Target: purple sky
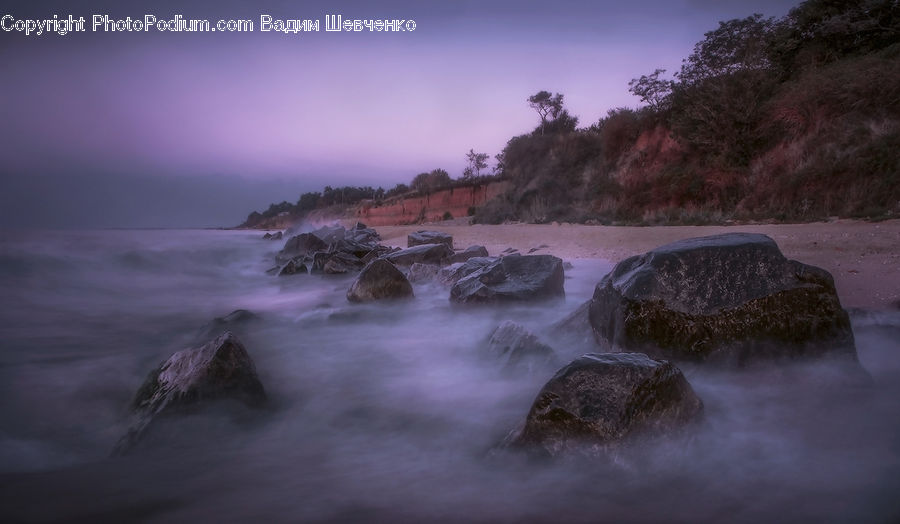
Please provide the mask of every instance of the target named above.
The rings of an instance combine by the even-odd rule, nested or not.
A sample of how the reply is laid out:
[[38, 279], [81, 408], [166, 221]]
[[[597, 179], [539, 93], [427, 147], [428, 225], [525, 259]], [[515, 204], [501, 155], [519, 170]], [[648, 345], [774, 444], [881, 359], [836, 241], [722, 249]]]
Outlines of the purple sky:
[[[538, 120], [524, 99], [541, 89], [564, 93], [568, 110], [587, 126], [613, 107], [638, 105], [627, 89], [628, 80], [660, 66], [674, 72], [696, 42], [719, 21], [758, 12], [782, 17], [795, 1], [741, 1], [523, 2], [417, 1], [382, 2], [193, 2], [188, 9], [175, 2], [87, 2], [5, 2], [0, 14], [23, 18], [109, 14], [114, 17], [175, 16], [211, 19], [250, 18], [258, 25], [255, 33], [79, 33], [34, 36], [0, 31], [0, 63], [4, 64], [0, 98], [3, 197], [0, 206], [17, 208], [15, 220], [4, 210], [1, 224], [29, 225], [21, 216], [27, 202], [71, 200], [67, 208], [78, 209], [83, 196], [102, 190], [110, 203], [129, 190], [130, 181], [170, 186], [176, 191], [198, 190], [200, 180], [215, 181], [199, 192], [232, 207], [214, 206], [189, 213], [113, 212], [100, 203], [69, 217], [49, 209], [36, 225], [215, 225], [231, 225], [272, 200], [296, 200], [299, 192], [346, 184], [390, 187], [438, 166], [459, 177], [469, 148], [496, 155], [510, 137], [530, 131]], [[324, 19], [325, 14], [342, 14], [347, 18], [415, 18], [418, 27], [413, 33], [312, 33], [293, 35], [259, 32], [259, 15], [265, 13], [284, 18]], [[53, 195], [59, 177], [68, 178], [64, 195]]]

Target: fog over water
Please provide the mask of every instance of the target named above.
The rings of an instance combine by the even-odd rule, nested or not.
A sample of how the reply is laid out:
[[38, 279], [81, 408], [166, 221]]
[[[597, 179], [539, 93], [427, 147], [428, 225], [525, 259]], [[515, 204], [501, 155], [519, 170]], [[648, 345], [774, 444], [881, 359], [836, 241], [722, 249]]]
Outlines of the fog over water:
[[[860, 360], [876, 381], [872, 389], [837, 386], [819, 380], [825, 366], [809, 364], [785, 374], [754, 370], [739, 373], [681, 366], [706, 407], [704, 421], [690, 434], [645, 443], [611, 462], [580, 460], [541, 461], [490, 451], [525, 415], [538, 391], [555, 370], [521, 376], [505, 374], [486, 354], [486, 338], [499, 323], [510, 318], [535, 330], [568, 361], [591, 349], [551, 337], [547, 328], [587, 299], [611, 262], [578, 259], [567, 273], [565, 302], [500, 308], [452, 308], [446, 288], [418, 284], [413, 302], [351, 307], [343, 296], [352, 278], [306, 275], [278, 278], [264, 274], [281, 243], [261, 241], [259, 231], [148, 231], [0, 232], [0, 521], [79, 520], [98, 522], [380, 521], [581, 522], [733, 521], [888, 522], [900, 516], [900, 312], [853, 315]], [[241, 307], [256, 312], [262, 319], [235, 329], [256, 365], [271, 402], [261, 414], [225, 403], [191, 416], [166, 422], [129, 456], [109, 459], [110, 451], [129, 426], [128, 404], [149, 371], [174, 352], [206, 341], [208, 322]]]

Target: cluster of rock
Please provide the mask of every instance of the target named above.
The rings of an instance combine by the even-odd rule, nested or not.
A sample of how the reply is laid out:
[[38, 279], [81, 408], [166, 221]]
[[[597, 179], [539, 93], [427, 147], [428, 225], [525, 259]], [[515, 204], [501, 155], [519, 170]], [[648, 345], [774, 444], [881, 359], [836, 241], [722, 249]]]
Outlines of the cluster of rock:
[[358, 222], [353, 228], [347, 229], [341, 226], [328, 226], [312, 231], [291, 236], [276, 256], [276, 261], [280, 266], [269, 271], [281, 276], [304, 273], [342, 274], [359, 271], [370, 261], [384, 254], [389, 249], [379, 244], [380, 238], [375, 230]]
[[489, 303], [537, 300], [564, 296], [564, 273], [562, 260], [550, 255], [515, 255], [491, 258], [484, 246], [471, 246], [459, 251], [453, 250], [453, 236], [442, 232], [420, 231], [408, 235], [406, 250], [379, 245], [378, 233], [360, 223], [349, 230], [339, 226], [324, 227], [314, 231], [291, 236], [276, 257], [279, 267], [270, 271], [281, 276], [302, 273], [342, 274], [356, 272], [361, 273], [346, 294], [350, 302], [410, 298], [413, 294], [411, 283], [438, 282], [450, 287], [450, 301], [457, 303]]
[[[601, 455], [639, 437], [665, 435], [685, 428], [702, 417], [703, 403], [674, 362], [742, 365], [769, 360], [834, 356], [862, 374], [847, 313], [840, 305], [831, 276], [826, 271], [786, 259], [772, 240], [764, 235], [729, 234], [680, 241], [622, 261], [597, 284], [593, 297], [562, 324], [564, 330], [592, 333], [601, 352], [587, 353], [559, 369], [538, 393], [523, 423], [502, 443], [505, 448], [534, 451], [551, 456], [580, 452]], [[364, 267], [346, 294], [352, 302], [413, 297], [411, 281], [435, 281], [450, 287], [451, 301], [463, 303], [499, 302], [549, 298], [563, 295], [563, 261], [549, 255], [489, 257], [481, 246], [455, 253], [450, 235], [422, 231], [410, 236], [407, 250], [391, 250], [378, 245], [375, 232], [361, 225], [351, 230], [332, 228], [293, 236], [279, 255], [288, 263], [315, 266], [318, 257], [330, 261], [356, 257]], [[116, 450], [128, 451], [158, 415], [211, 399], [235, 398], [254, 406], [265, 401], [265, 393], [246, 350], [233, 334], [226, 332], [203, 346], [174, 354], [149, 376], [135, 398], [136, 422]], [[484, 344], [505, 371], [539, 372], [560, 365], [558, 353], [522, 325], [504, 321]], [[255, 319], [249, 312], [239, 311], [214, 321], [212, 329], [228, 327]]]

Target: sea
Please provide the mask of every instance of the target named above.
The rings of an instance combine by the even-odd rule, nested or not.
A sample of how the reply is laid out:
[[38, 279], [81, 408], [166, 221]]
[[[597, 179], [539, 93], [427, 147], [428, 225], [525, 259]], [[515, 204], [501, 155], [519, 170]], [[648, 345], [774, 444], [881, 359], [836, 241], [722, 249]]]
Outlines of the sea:
[[[555, 373], [553, 368], [513, 374], [487, 352], [489, 334], [506, 319], [523, 324], [555, 349], [564, 363], [593, 348], [558, 336], [549, 328], [585, 302], [614, 261], [575, 258], [566, 272], [566, 300], [513, 306], [465, 308], [449, 303], [449, 289], [435, 283], [417, 284], [413, 301], [353, 306], [344, 297], [353, 277], [315, 274], [278, 277], [266, 274], [283, 242], [263, 240], [257, 231], [201, 230], [93, 230], [89, 231], [0, 231], [0, 522], [598, 522], [890, 522], [900, 520], [900, 312], [853, 311], [852, 318], [860, 362], [873, 378], [871, 386], [824, 383], [812, 362], [802, 374], [681, 367], [705, 406], [704, 419], [687, 434], [652, 440], [610, 462], [576, 457], [547, 460], [498, 450], [498, 444], [522, 422], [542, 385]], [[122, 457], [110, 453], [133, 421], [129, 406], [147, 375], [173, 352], [203, 344], [222, 326], [212, 321], [240, 308], [256, 313], [258, 320], [233, 327], [254, 362], [270, 401], [263, 410], [249, 414], [241, 407], [217, 406], [168, 420], [168, 429]]]

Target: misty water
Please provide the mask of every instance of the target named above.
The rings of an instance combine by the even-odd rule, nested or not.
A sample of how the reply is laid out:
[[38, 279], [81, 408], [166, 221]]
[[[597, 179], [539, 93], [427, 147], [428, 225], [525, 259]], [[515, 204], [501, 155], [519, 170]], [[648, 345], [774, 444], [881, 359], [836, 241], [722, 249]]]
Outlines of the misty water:
[[[344, 296], [351, 277], [304, 275], [279, 278], [265, 274], [282, 242], [262, 241], [258, 232], [207, 231], [2, 232], [0, 254], [0, 521], [51, 521], [56, 520], [178, 522], [285, 521], [484, 522], [829, 521], [884, 522], [900, 519], [900, 313], [886, 312], [853, 315], [860, 360], [875, 380], [869, 389], [817, 381], [820, 364], [804, 364], [800, 373], [732, 372], [683, 365], [686, 376], [706, 405], [704, 420], [688, 434], [646, 442], [613, 462], [578, 459], [548, 461], [490, 451], [524, 416], [552, 369], [525, 375], [506, 374], [485, 352], [488, 335], [502, 320], [515, 320], [538, 332], [567, 361], [591, 349], [549, 336], [548, 327], [587, 299], [611, 262], [575, 259], [566, 276], [566, 301], [513, 307], [452, 308], [445, 287], [417, 284], [413, 302], [351, 307]], [[174, 352], [207, 341], [209, 321], [241, 307], [261, 315], [260, 321], [237, 327], [269, 396], [269, 406], [258, 414], [226, 403], [173, 421], [126, 457], [110, 458], [110, 451], [129, 426], [129, 403], [149, 371]]]

